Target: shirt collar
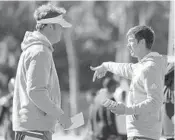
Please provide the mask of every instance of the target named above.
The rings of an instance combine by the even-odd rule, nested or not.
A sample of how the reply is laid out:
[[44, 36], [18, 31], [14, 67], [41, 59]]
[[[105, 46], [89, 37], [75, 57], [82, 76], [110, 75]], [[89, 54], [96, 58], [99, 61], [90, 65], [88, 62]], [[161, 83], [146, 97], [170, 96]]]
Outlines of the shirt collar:
[[150, 57], [160, 56], [161, 55], [157, 52], [151, 52], [149, 53], [140, 60], [140, 62], [142, 62], [149, 58]]

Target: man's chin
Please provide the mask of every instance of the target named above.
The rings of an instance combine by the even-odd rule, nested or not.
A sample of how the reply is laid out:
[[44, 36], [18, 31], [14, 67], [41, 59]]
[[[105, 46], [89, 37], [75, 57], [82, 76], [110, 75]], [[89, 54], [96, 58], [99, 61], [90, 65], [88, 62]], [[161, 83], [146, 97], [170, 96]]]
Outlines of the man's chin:
[[59, 40], [61, 39], [57, 39], [57, 42], [56, 40], [55, 44], [61, 41]]

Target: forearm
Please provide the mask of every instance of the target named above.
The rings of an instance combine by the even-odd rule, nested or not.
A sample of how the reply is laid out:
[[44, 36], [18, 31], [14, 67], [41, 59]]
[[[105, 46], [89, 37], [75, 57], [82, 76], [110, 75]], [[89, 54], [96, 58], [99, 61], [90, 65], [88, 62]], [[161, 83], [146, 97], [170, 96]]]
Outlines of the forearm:
[[47, 93], [48, 95], [46, 88], [44, 91], [44, 89], [42, 90], [34, 90], [29, 91], [29, 96], [33, 103], [41, 110], [47, 114], [51, 115], [52, 116], [57, 119], [59, 119], [62, 114], [64, 113], [62, 109], [58, 107], [48, 98]]
[[152, 113], [156, 112], [161, 108], [162, 104], [162, 102], [160, 101], [158, 101], [154, 99], [149, 98], [151, 99], [146, 99], [146, 100], [138, 104], [134, 105], [130, 107], [126, 107], [125, 112], [126, 115], [131, 115], [136, 114], [140, 115], [138, 114], [148, 113]]
[[122, 76], [128, 79], [131, 79], [132, 73], [132, 64], [128, 63], [123, 63], [109, 62], [104, 62], [103, 65], [107, 70], [108, 71], [114, 74]]

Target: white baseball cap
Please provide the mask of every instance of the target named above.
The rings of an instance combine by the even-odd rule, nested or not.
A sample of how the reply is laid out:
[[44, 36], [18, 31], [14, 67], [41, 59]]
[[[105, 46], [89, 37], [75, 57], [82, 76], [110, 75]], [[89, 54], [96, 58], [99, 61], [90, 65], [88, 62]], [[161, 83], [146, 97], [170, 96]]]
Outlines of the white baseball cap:
[[38, 20], [37, 19], [37, 24], [58, 24], [62, 26], [64, 28], [69, 28], [73, 26], [63, 18], [63, 15], [59, 15], [59, 16], [51, 18], [44, 19]]

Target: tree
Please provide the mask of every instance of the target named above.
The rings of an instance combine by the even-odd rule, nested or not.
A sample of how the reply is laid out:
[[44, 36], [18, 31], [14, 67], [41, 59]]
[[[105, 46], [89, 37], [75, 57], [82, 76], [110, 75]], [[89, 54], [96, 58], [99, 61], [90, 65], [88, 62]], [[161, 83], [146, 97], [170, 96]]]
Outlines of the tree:
[[174, 7], [175, 9], [174, 5], [175, 7], [175, 2], [173, 1], [169, 2], [172, 3], [170, 5], [170, 9], [169, 24], [169, 33], [168, 48], [168, 55], [175, 55], [175, 33], [174, 22], [175, 18], [174, 20], [175, 15], [174, 11], [175, 13]]
[[64, 37], [66, 48], [68, 59], [69, 76], [69, 80], [70, 102], [71, 114], [73, 115], [77, 113], [77, 97], [79, 93], [79, 88], [78, 71], [77, 58], [76, 51], [73, 45], [71, 36], [72, 32], [72, 30], [67, 30], [64, 35]]
[[78, 109], [77, 108], [77, 97], [79, 93], [79, 84], [78, 73], [79, 71], [78, 66], [77, 55], [76, 50], [73, 44], [73, 41], [74, 39], [72, 35], [73, 33], [73, 31], [77, 23], [77, 20], [80, 20], [77, 17], [81, 18], [83, 13], [84, 12], [78, 11], [83, 9], [80, 9], [80, 8], [77, 10], [78, 9], [73, 6], [69, 9], [68, 18], [72, 20], [72, 26], [74, 26], [70, 29], [67, 29], [64, 34], [64, 38], [67, 54], [68, 61], [69, 77], [69, 85], [70, 103], [71, 115], [72, 115], [76, 114]]

